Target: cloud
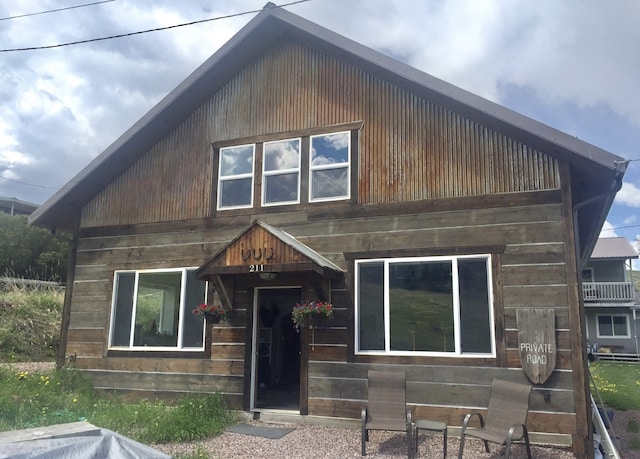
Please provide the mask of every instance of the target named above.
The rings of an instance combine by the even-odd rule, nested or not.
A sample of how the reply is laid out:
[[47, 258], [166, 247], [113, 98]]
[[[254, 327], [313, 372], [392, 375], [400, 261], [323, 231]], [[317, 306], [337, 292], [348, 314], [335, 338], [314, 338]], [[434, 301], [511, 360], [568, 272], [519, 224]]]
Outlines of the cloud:
[[617, 194], [615, 200], [616, 203], [632, 207], [640, 207], [640, 188], [632, 183], [625, 181], [621, 189]]
[[600, 233], [599, 238], [607, 238], [618, 237], [618, 235], [615, 230], [613, 226], [609, 221], [605, 221], [602, 228]]

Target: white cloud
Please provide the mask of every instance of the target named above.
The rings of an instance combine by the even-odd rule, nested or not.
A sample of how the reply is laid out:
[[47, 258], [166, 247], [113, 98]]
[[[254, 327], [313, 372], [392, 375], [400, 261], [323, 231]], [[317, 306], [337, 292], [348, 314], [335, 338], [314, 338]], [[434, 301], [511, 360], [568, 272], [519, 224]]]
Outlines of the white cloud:
[[605, 221], [602, 228], [600, 233], [599, 238], [607, 238], [618, 237], [618, 235], [615, 230], [613, 226], [609, 221]]
[[615, 200], [616, 204], [621, 204], [632, 207], [640, 207], [640, 188], [632, 183], [625, 181], [621, 189], [617, 194]]

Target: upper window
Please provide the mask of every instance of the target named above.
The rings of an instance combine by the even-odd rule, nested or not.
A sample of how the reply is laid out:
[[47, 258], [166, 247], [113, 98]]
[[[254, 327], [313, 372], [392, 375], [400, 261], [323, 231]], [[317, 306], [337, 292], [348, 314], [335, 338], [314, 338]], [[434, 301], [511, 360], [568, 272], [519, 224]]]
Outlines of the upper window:
[[138, 350], [179, 350], [200, 351], [204, 349], [204, 320], [191, 314], [194, 307], [206, 301], [206, 283], [195, 279], [194, 269], [172, 269], [174, 270], [128, 271], [117, 271], [115, 276], [110, 335], [110, 348]]
[[[241, 145], [231, 145], [227, 142], [221, 143], [218, 152], [217, 210], [252, 208], [256, 205], [265, 206], [289, 205], [350, 199], [351, 192], [352, 134], [355, 130], [348, 130], [337, 132], [323, 132], [315, 127], [296, 138], [277, 139], [250, 143], [246, 140], [237, 142]], [[254, 204], [254, 196], [259, 202]], [[347, 124], [343, 128], [352, 126]]]
[[218, 208], [244, 208], [253, 206], [254, 170], [255, 144], [224, 148], [220, 149], [219, 162], [218, 203]]
[[438, 257], [365, 260], [356, 261], [356, 352], [374, 354], [465, 356], [495, 356], [490, 267], [490, 256]]
[[292, 139], [264, 143], [263, 150], [263, 170], [262, 205], [291, 204], [299, 203], [300, 177], [300, 139]]
[[311, 136], [310, 187], [310, 201], [318, 201], [348, 198], [350, 194], [350, 132], [342, 132], [332, 134]]
[[597, 315], [597, 333], [598, 337], [619, 338], [630, 338], [628, 316], [626, 315]]

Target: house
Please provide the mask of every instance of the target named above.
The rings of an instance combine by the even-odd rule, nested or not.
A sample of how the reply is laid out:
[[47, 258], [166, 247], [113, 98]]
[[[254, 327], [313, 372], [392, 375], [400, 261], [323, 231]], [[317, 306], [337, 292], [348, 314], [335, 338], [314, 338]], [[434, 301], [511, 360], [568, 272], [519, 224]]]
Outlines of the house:
[[640, 361], [640, 353], [638, 345], [638, 331], [640, 327], [638, 316], [639, 305], [633, 281], [631, 261], [638, 258], [638, 254], [629, 241], [625, 237], [598, 238], [588, 264], [582, 271], [582, 288], [585, 307], [586, 331], [589, 344], [599, 359], [631, 360]]
[[[468, 410], [487, 406], [492, 378], [535, 382], [528, 422], [533, 440], [571, 446], [579, 458], [592, 451], [585, 335], [579, 273], [587, 261], [624, 174], [626, 163], [619, 157], [444, 82], [270, 4], [208, 60], [32, 215], [32, 224], [74, 232], [59, 363], [68, 357], [101, 388], [136, 396], [173, 397], [190, 392], [222, 392], [232, 407], [263, 415], [268, 409], [303, 415], [358, 419], [366, 400], [367, 369], [405, 370], [408, 399], [418, 418], [438, 419], [457, 427]], [[289, 316], [297, 302], [330, 300], [335, 316], [324, 328], [293, 329]], [[230, 318], [209, 327], [191, 311], [204, 301], [223, 305]], [[531, 325], [545, 327], [544, 343], [530, 342]]]
[[4, 212], [10, 215], [29, 215], [38, 208], [38, 205], [25, 201], [19, 200], [13, 197], [0, 197], [0, 212]]

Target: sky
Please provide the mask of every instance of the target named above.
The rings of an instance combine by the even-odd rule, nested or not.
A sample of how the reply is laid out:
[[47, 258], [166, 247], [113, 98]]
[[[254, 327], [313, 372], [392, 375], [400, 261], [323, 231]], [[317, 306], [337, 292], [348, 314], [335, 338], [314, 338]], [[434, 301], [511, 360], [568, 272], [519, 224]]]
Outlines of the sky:
[[[289, 11], [448, 82], [630, 160], [625, 179], [608, 216], [600, 237], [624, 236], [633, 242], [640, 233], [640, 32], [640, 3], [636, 0], [309, 0], [285, 6]], [[0, 196], [41, 204], [95, 158], [254, 17], [268, 0], [0, 0]], [[65, 46], [50, 46], [115, 36], [128, 36]], [[195, 22], [199, 23], [139, 34], [132, 33]], [[273, 3], [285, 5], [293, 0]]]

